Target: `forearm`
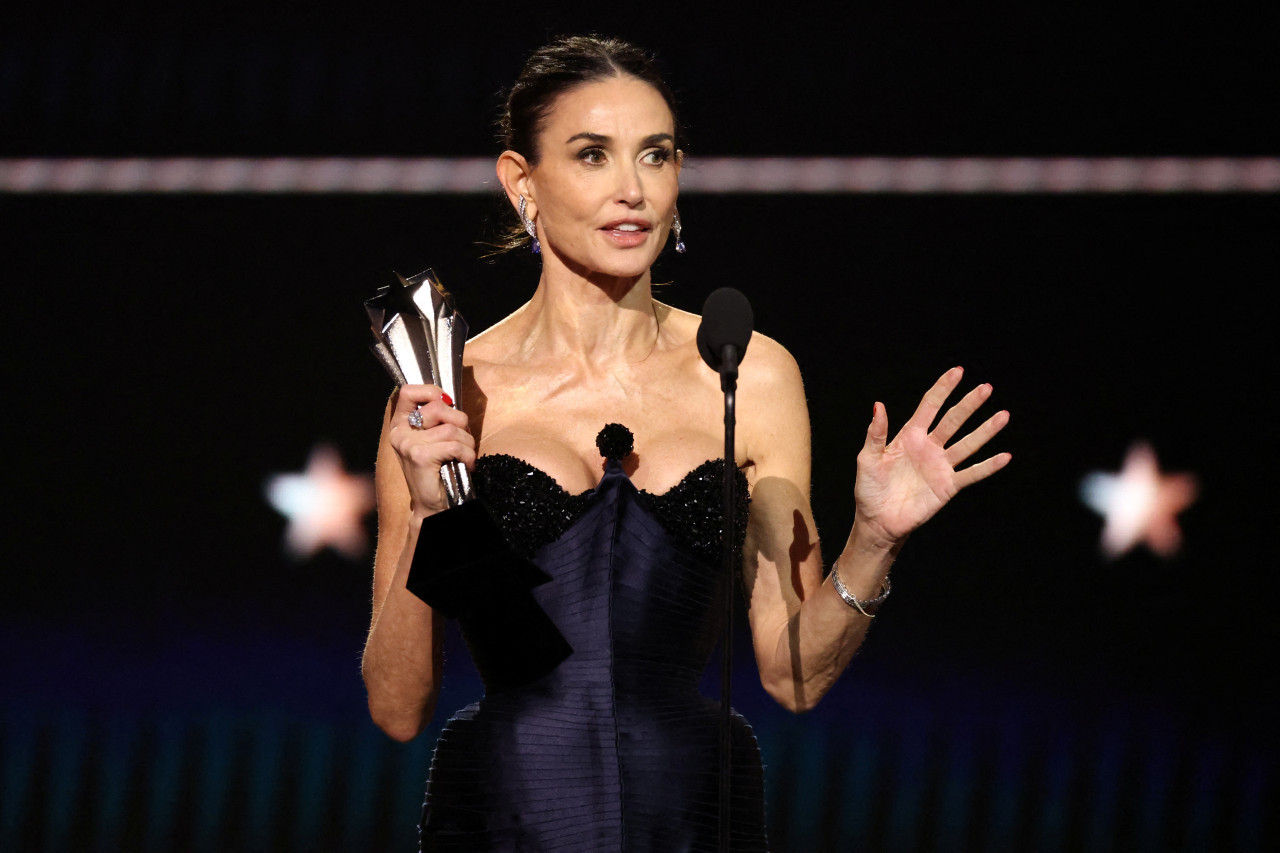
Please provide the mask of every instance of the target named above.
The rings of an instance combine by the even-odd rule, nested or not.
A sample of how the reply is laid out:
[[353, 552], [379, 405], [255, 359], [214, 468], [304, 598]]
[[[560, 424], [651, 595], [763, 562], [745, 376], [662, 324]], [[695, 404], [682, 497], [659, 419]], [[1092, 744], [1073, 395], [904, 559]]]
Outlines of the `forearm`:
[[[824, 696], [843, 672], [863, 642], [872, 619], [844, 600], [835, 589], [829, 575], [810, 590], [778, 632], [769, 656], [760, 662], [767, 689], [784, 706], [797, 713], [809, 710]], [[847, 590], [860, 601], [867, 601], [879, 595], [902, 543], [888, 543], [866, 536], [856, 524], [831, 572], [838, 571]]]
[[402, 741], [410, 740], [424, 728], [432, 716], [440, 682], [442, 661], [441, 645], [443, 617], [405, 587], [421, 523], [420, 519], [410, 519], [388, 588], [379, 595], [375, 590], [375, 608], [362, 661], [362, 669], [371, 717], [389, 736]]

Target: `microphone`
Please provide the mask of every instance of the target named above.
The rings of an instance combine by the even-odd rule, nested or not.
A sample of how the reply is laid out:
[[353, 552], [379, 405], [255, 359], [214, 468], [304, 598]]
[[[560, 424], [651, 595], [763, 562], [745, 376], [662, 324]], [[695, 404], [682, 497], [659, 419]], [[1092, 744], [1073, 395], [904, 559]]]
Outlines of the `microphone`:
[[709, 366], [720, 374], [724, 401], [724, 475], [722, 497], [723, 525], [721, 536], [722, 573], [725, 578], [723, 628], [721, 644], [721, 714], [719, 726], [718, 848], [721, 853], [729, 851], [732, 834], [731, 801], [732, 778], [731, 689], [733, 649], [733, 608], [734, 574], [736, 481], [735, 448], [735, 403], [738, 366], [744, 356], [752, 333], [753, 313], [747, 298], [736, 289], [725, 287], [713, 291], [706, 299], [696, 339], [700, 355]]
[[721, 375], [722, 391], [729, 392], [735, 388], [738, 374], [738, 366], [745, 355], [753, 328], [753, 313], [749, 302], [741, 292], [731, 287], [724, 287], [711, 292], [704, 303], [701, 322], [696, 337], [698, 349], [704, 361]]

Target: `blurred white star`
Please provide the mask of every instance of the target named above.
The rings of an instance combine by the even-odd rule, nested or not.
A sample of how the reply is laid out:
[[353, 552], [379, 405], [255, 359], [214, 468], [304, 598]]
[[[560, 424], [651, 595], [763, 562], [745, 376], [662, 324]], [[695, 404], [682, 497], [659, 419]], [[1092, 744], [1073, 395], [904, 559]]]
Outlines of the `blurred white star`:
[[1114, 559], [1143, 543], [1158, 556], [1169, 558], [1177, 552], [1183, 539], [1175, 517], [1195, 501], [1198, 489], [1196, 479], [1190, 474], [1161, 474], [1153, 447], [1139, 440], [1131, 446], [1119, 474], [1089, 473], [1080, 485], [1080, 496], [1085, 503], [1104, 517], [1102, 549], [1107, 558]]
[[354, 560], [365, 558], [368, 550], [368, 538], [362, 522], [364, 517], [375, 506], [373, 482], [371, 476], [345, 473], [339, 453], [331, 446], [321, 444], [313, 448], [305, 471], [299, 474], [281, 474], [270, 477], [265, 487], [266, 497], [274, 508], [289, 519], [285, 548], [297, 560], [307, 559], [327, 546]]

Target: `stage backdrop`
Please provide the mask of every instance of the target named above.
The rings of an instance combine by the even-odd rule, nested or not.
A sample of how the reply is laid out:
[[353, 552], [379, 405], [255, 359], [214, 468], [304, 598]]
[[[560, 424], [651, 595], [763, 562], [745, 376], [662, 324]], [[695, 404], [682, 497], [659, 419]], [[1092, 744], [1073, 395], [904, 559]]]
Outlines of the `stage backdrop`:
[[[897, 428], [938, 373], [958, 363], [1014, 416], [991, 450], [1013, 452], [1010, 468], [961, 497], [908, 543], [894, 571], [894, 592], [849, 671], [815, 712], [794, 718], [770, 703], [755, 678], [745, 627], [737, 634], [735, 704], [755, 724], [764, 752], [775, 850], [1269, 850], [1277, 844], [1276, 631], [1272, 610], [1274, 326], [1265, 299], [1280, 270], [1275, 193], [1030, 194], [688, 194], [680, 199], [688, 254], [664, 253], [655, 273], [660, 300], [696, 312], [711, 289], [732, 284], [751, 298], [758, 330], [789, 347], [804, 373], [814, 432], [813, 504], [827, 559], [835, 557], [852, 518], [854, 459], [877, 399]], [[4, 224], [10, 504], [0, 624], [0, 848], [19, 850], [410, 850], [434, 736], [449, 713], [481, 693], [463, 645], [451, 629], [446, 683], [433, 728], [409, 745], [393, 744], [368, 722], [358, 666], [370, 601], [372, 516], [362, 516], [366, 545], [296, 557], [285, 550], [288, 521], [266, 497], [272, 478], [302, 472], [327, 448], [350, 474], [369, 474], [389, 383], [371, 355], [361, 302], [393, 274], [436, 268], [475, 330], [497, 321], [531, 294], [539, 269], [531, 254], [481, 259], [503, 210], [497, 192], [431, 196], [335, 194], [0, 194]], [[627, 34], [654, 37], [680, 77], [697, 143], [707, 155], [1265, 155], [1259, 88], [1241, 90], [1261, 56], [1245, 34], [1194, 90], [1174, 48], [1198, 43], [1189, 18], [1147, 55], [1177, 85], [1152, 88], [1142, 121], [1125, 111], [1154, 80], [1117, 36], [1096, 36], [1101, 69], [1078, 58], [1068, 37], [1089, 30], [1077, 21], [905, 21], [878, 16], [879, 37], [842, 19], [824, 33], [741, 31], [755, 49], [633, 26]], [[405, 60], [410, 35], [295, 31], [277, 27], [148, 36], [136, 27], [70, 32], [48, 24], [4, 35], [4, 157], [209, 154], [487, 155], [493, 94], [543, 32], [458, 45], [433, 30], [421, 63]], [[1176, 515], [1182, 546], [1161, 556], [1146, 542], [1109, 557], [1102, 549], [1103, 517], [1087, 504], [1145, 443], [1164, 477], [1194, 477], [1196, 498]], [[1018, 32], [1034, 34], [1047, 52], [1015, 47]]]

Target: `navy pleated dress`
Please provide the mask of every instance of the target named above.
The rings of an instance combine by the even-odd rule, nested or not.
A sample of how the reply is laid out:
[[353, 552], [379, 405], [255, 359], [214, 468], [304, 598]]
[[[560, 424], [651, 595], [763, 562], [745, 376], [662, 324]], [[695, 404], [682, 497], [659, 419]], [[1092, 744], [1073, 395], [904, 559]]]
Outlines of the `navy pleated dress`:
[[[496, 689], [486, 680], [486, 697], [456, 714], [446, 725], [434, 752], [420, 827], [422, 851], [528, 851], [625, 851], [629, 853], [715, 853], [718, 840], [719, 704], [702, 696], [696, 688], [720, 633], [729, 580], [720, 567], [722, 460], [705, 462], [664, 495], [636, 490], [616, 457], [609, 459], [597, 489], [570, 496], [549, 475], [512, 456], [494, 455], [480, 458], [474, 471], [477, 492], [514, 549], [524, 554], [551, 579], [533, 589], [534, 597], [573, 651], [548, 674], [521, 686]], [[766, 851], [761, 756], [750, 727], [736, 713], [733, 718], [732, 850]], [[748, 496], [745, 477], [738, 471], [737, 542], [745, 531]]]

